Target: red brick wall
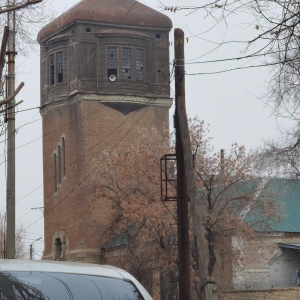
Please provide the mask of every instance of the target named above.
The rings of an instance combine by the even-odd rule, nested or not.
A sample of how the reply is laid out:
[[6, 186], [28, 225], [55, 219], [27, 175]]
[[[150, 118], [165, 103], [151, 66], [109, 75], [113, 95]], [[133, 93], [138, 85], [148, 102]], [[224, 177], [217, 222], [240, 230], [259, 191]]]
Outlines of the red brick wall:
[[[55, 232], [64, 231], [67, 236], [69, 243], [66, 257], [72, 259], [80, 258], [76, 253], [81, 252], [80, 260], [84, 260], [83, 256], [94, 251], [100, 252], [100, 244], [97, 238], [93, 220], [100, 220], [104, 225], [110, 215], [110, 206], [104, 201], [90, 214], [89, 205], [95, 195], [93, 191], [93, 170], [101, 165], [101, 161], [104, 157], [103, 151], [117, 147], [123, 149], [131, 145], [137, 140], [139, 129], [144, 128], [156, 127], [160, 131], [169, 127], [168, 116], [169, 106], [149, 106], [125, 115], [114, 109], [95, 101], [78, 101], [51, 106], [42, 110], [43, 124], [44, 201], [45, 213], [45, 249], [44, 254], [45, 258], [51, 258], [53, 249], [53, 236]], [[62, 138], [65, 137], [66, 162], [66, 175], [56, 193], [54, 193], [54, 169], [53, 154]], [[97, 257], [92, 258], [97, 261]]]

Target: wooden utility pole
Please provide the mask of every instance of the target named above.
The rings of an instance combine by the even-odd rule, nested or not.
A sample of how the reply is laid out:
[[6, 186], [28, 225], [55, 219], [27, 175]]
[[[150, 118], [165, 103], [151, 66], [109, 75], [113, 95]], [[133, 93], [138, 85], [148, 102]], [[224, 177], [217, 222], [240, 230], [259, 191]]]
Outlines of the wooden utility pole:
[[2, 41], [1, 47], [0, 58], [0, 81], [2, 81], [3, 67], [4, 69], [5, 60], [6, 50], [8, 41], [9, 33], [9, 27], [7, 26], [5, 26], [4, 29]]
[[[215, 288], [214, 280], [208, 276], [208, 262], [206, 252], [205, 239], [202, 224], [200, 206], [197, 200], [197, 192], [194, 165], [192, 154], [188, 123], [186, 112], [184, 86], [185, 82], [184, 55], [184, 32], [180, 29], [175, 29], [174, 35], [175, 39], [175, 83], [176, 87], [175, 89], [176, 99], [175, 118], [176, 138], [180, 137], [179, 141], [176, 140], [176, 148], [177, 146], [177, 142], [180, 151], [177, 158], [180, 162], [177, 168], [178, 177], [183, 175], [184, 179], [178, 179], [178, 184], [183, 183], [182, 187], [184, 188], [184, 203], [188, 200], [190, 203], [190, 212], [192, 223], [193, 242], [195, 246], [196, 262], [198, 268], [197, 273], [200, 279], [199, 288], [201, 291], [201, 300], [213, 300]], [[180, 271], [186, 270], [186, 265], [180, 268], [181, 261], [180, 260], [181, 257], [179, 253], [179, 288], [180, 299], [191, 299], [181, 295], [180, 289], [181, 285], [183, 290], [182, 294], [188, 288], [185, 286], [186, 282], [182, 279], [180, 277], [184, 275]], [[188, 234], [185, 230], [185, 237], [184, 242], [188, 248], [189, 241]], [[180, 254], [183, 256], [188, 255], [185, 250]], [[183, 164], [184, 175], [180, 172]], [[182, 222], [189, 222], [185, 220], [186, 216], [185, 215]], [[177, 201], [179, 206], [180, 197]], [[182, 257], [182, 259], [186, 259], [186, 257]], [[186, 204], [180, 204], [181, 206]]]
[[[7, 245], [6, 258], [12, 259], [15, 258], [15, 99], [13, 98], [10, 102], [10, 108], [7, 112], [7, 194]], [[9, 34], [7, 51], [8, 59], [7, 91], [7, 98], [15, 94], [15, 25], [15, 11], [8, 12], [8, 18]], [[15, 5], [15, 0], [8, 0], [8, 7]]]
[[185, 100], [185, 79], [184, 56], [184, 36], [183, 31], [179, 29], [175, 29], [174, 37], [175, 37], [175, 79], [175, 119], [176, 141], [177, 180], [177, 213], [178, 235], [178, 254], [179, 276], [179, 300], [190, 300], [190, 271], [189, 222], [189, 207], [187, 191], [187, 181], [184, 160], [184, 153], [182, 135], [182, 129], [179, 120], [179, 108]]

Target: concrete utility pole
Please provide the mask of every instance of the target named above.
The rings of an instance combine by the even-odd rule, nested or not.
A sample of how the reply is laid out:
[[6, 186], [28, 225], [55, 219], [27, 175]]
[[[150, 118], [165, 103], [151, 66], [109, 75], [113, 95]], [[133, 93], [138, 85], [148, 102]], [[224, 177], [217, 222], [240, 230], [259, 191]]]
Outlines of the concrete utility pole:
[[41, 237], [33, 241], [30, 245], [30, 260], [33, 260], [33, 246], [34, 242], [35, 242], [43, 238]]
[[190, 300], [190, 263], [189, 230], [189, 208], [187, 190], [187, 181], [184, 160], [184, 154], [182, 134], [182, 130], [179, 120], [179, 107], [182, 101], [185, 102], [185, 78], [184, 55], [184, 38], [183, 31], [179, 29], [175, 29], [174, 37], [175, 37], [174, 47], [175, 53], [175, 118], [176, 140], [176, 151], [177, 173], [177, 212], [178, 234], [178, 261], [179, 269], [179, 300]]
[[[12, 259], [15, 258], [15, 99], [12, 99], [9, 104], [10, 108], [7, 112], [7, 245], [6, 258]], [[7, 92], [7, 98], [15, 94], [15, 24], [15, 12], [13, 11], [8, 13], [8, 17], [9, 35], [7, 52], [8, 58]], [[12, 6], [15, 4], [15, 0], [8, 0], [8, 6]]]

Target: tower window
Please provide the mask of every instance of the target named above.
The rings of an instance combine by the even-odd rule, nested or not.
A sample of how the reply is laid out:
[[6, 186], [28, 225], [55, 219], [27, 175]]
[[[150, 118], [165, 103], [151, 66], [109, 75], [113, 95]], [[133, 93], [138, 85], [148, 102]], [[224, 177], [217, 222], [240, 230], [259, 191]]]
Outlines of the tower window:
[[58, 145], [58, 182], [59, 186], [61, 184], [62, 176], [62, 162], [61, 147], [62, 146]]
[[61, 51], [59, 52], [57, 52], [57, 82], [59, 83], [63, 82], [63, 52]]
[[115, 75], [117, 78], [117, 47], [108, 47], [107, 52], [107, 75], [108, 79], [111, 75]]
[[132, 79], [140, 81], [144, 80], [144, 49], [137, 49], [129, 47], [113, 47], [111, 46], [107, 48], [107, 77], [108, 79], [111, 75], [115, 75], [118, 79], [118, 74], [121, 74], [119, 78], [129, 80], [133, 80]]
[[143, 78], [143, 60], [144, 62], [143, 55], [143, 50], [141, 49], [136, 49], [136, 80], [142, 80]]
[[156, 38], [159, 39], [161, 38], [161, 33], [156, 33]]
[[55, 75], [54, 68], [55, 70], [54, 65], [54, 54], [50, 55], [50, 85], [53, 85], [55, 81], [54, 78], [54, 73]]
[[54, 85], [54, 84], [63, 82], [63, 51], [59, 51], [59, 52], [54, 53], [49, 56], [50, 72], [49, 77], [50, 75], [50, 85]]
[[62, 143], [61, 147], [62, 157], [62, 176], [65, 177], [66, 172], [65, 168], [66, 170], [65, 157], [65, 139], [66, 138], [62, 137]]
[[86, 28], [86, 32], [89, 33], [91, 32], [91, 28]]
[[129, 48], [122, 48], [122, 78], [125, 79], [131, 79], [131, 49]]
[[53, 175], [54, 183], [54, 192], [58, 191], [57, 190], [57, 157], [55, 152], [53, 156], [54, 172], [54, 177]]
[[61, 186], [63, 178], [64, 178], [66, 173], [65, 158], [65, 139], [66, 138], [62, 137], [61, 141], [58, 145], [53, 155], [53, 169], [54, 174], [53, 178], [54, 182], [54, 193], [57, 192], [58, 188]]

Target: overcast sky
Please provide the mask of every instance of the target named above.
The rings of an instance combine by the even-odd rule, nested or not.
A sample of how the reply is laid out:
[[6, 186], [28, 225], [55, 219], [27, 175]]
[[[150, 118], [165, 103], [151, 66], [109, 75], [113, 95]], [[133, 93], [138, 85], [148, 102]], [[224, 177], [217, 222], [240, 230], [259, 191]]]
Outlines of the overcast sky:
[[[210, 134], [213, 138], [213, 144], [216, 150], [223, 148], [228, 151], [232, 143], [243, 145], [248, 149], [254, 149], [263, 143], [263, 139], [269, 139], [276, 138], [277, 130], [277, 124], [271, 110], [265, 103], [263, 96], [267, 92], [266, 88], [270, 71], [268, 68], [251, 68], [216, 74], [208, 74], [230, 69], [262, 64], [266, 61], [262, 59], [219, 62], [208, 62], [223, 59], [244, 56], [257, 49], [259, 45], [252, 46], [247, 52], [244, 44], [228, 43], [234, 40], [247, 40], [258, 33], [251, 17], [237, 14], [231, 17], [227, 25], [222, 24], [211, 29], [213, 22], [211, 18], [198, 12], [186, 16], [187, 12], [177, 11], [175, 14], [171, 12], [164, 12], [172, 19], [174, 28], [179, 28], [183, 29], [188, 40], [185, 47], [186, 71], [186, 98], [187, 112], [189, 117], [197, 116], [210, 124]], [[26, 248], [36, 239], [42, 237], [40, 241], [34, 242], [35, 259], [39, 259], [43, 249], [43, 218], [42, 210], [37, 208], [43, 207], [42, 152], [42, 125], [40, 113], [38, 108], [40, 104], [39, 77], [39, 53], [37, 44], [36, 50], [27, 57], [17, 56], [17, 82], [24, 81], [25, 85], [17, 100], [24, 100], [23, 104], [18, 107], [18, 113], [16, 117], [17, 130], [16, 141], [16, 196], [17, 224], [21, 222], [27, 231]], [[5, 166], [5, 137], [1, 136], [1, 150], [0, 157], [1, 179], [2, 183], [0, 209], [4, 212], [6, 204], [5, 191], [6, 187]], [[74, 0], [48, 0], [50, 8], [55, 10], [57, 16], [64, 11], [80, 1]], [[161, 11], [158, 0], [140, 0], [140, 2]], [[184, 2], [181, 0], [160, 0], [168, 6], [175, 6]], [[199, 1], [185, 0], [184, 5], [192, 5]], [[170, 47], [171, 55], [170, 64], [173, 59], [173, 47]], [[217, 47], [221, 41], [226, 42], [223, 46]], [[174, 40], [172, 31], [170, 35], [170, 41]], [[171, 107], [170, 116], [174, 111], [174, 107]]]

